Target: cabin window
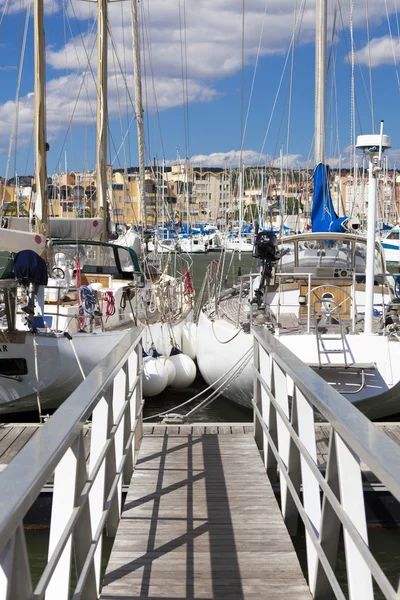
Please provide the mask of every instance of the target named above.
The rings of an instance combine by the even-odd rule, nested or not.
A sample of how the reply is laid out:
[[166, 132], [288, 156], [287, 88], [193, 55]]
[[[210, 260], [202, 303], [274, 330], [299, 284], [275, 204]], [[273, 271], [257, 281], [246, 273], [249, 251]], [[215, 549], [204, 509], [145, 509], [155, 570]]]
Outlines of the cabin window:
[[117, 250], [120, 262], [122, 272], [128, 272], [132, 273], [134, 271], [134, 267], [131, 256], [128, 250], [122, 248], [118, 248]]
[[392, 239], [399, 240], [400, 231], [394, 231], [392, 232], [391, 232], [387, 235], [387, 239]]

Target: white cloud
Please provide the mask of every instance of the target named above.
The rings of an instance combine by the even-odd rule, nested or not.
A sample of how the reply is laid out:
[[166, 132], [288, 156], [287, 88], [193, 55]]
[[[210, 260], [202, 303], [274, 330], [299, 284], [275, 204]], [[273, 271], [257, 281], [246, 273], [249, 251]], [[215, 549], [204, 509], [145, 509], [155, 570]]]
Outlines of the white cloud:
[[[190, 160], [191, 164], [196, 165], [204, 165], [204, 167], [237, 167], [240, 163], [240, 150], [231, 150], [226, 152], [219, 152], [208, 154], [200, 154], [192, 156]], [[266, 165], [276, 167], [280, 166], [280, 158], [275, 158], [267, 154], [261, 154], [254, 150], [243, 150], [242, 155], [242, 163], [245, 167], [252, 166], [262, 166]], [[283, 166], [290, 168], [297, 168], [301, 166], [305, 166], [305, 162], [302, 156], [298, 154], [283, 155]], [[168, 164], [173, 164], [177, 161], [167, 161]]]
[[[75, 127], [94, 123], [93, 116], [96, 110], [96, 87], [94, 82], [97, 56], [96, 43], [96, 4], [79, 0], [64, 1], [72, 24], [76, 15], [80, 20], [79, 29], [86, 32], [82, 37], [78, 35], [64, 46], [61, 40], [47, 48], [48, 76], [47, 90], [48, 136], [50, 141], [64, 133], [74, 110], [73, 123]], [[186, 0], [186, 41], [188, 88], [189, 102], [211, 102], [218, 98], [217, 83], [239, 71], [241, 67], [241, 51], [242, 3], [229, 0]], [[145, 28], [141, 29], [145, 50], [142, 62], [147, 75], [147, 109], [152, 111], [156, 102], [161, 110], [182, 105], [181, 31], [179, 25], [179, 3], [175, 0], [152, 0], [138, 5], [145, 14]], [[109, 106], [110, 118], [117, 117], [120, 103], [122, 111], [133, 113], [121, 73], [113, 74], [114, 63], [125, 64], [127, 85], [133, 97], [133, 66], [130, 3], [113, 2], [108, 4], [110, 27], [112, 38], [109, 42]], [[291, 39], [293, 27], [293, 0], [268, 0], [261, 50], [261, 56], [286, 53]], [[253, 64], [257, 54], [259, 38], [264, 18], [265, 0], [246, 0], [244, 51], [246, 63]], [[15, 90], [10, 90], [9, 101], [0, 106], [0, 151], [4, 151], [9, 139], [13, 119]], [[19, 139], [29, 143], [33, 120], [32, 98], [29, 94], [20, 100]], [[312, 43], [315, 29], [315, 1], [307, 1], [301, 21], [300, 44]], [[383, 2], [370, 2], [369, 9], [371, 27], [386, 17]], [[365, 27], [365, 0], [354, 0], [354, 27]], [[226, 153], [216, 153], [206, 158], [214, 163], [239, 160], [237, 150]], [[258, 152], [245, 151], [244, 164], [260, 164], [272, 159], [266, 156], [260, 158]], [[387, 38], [373, 41], [382, 56], [388, 56]], [[44, 0], [47, 14], [60, 9], [61, 1]], [[17, 12], [27, 7], [19, 0], [11, 0], [10, 11]], [[291, 155], [288, 159], [292, 165], [302, 160], [299, 155]], [[0, 0], [0, 11], [8, 1]], [[344, 7], [343, 17], [346, 23], [348, 16]], [[364, 49], [359, 51], [360, 60], [363, 60]], [[76, 101], [78, 90], [82, 89], [80, 99]], [[47, 39], [55, 38], [53, 29]], [[298, 11], [303, 1], [297, 1]], [[86, 71], [85, 85], [81, 85]], [[87, 73], [88, 59], [91, 66]], [[153, 91], [153, 82], [156, 95], [156, 100]]]
[[390, 37], [391, 36], [387, 35], [379, 38], [375, 38], [370, 41], [369, 47], [366, 45], [356, 53], [356, 60], [362, 65], [369, 66], [370, 62], [372, 67], [378, 67], [384, 65], [393, 65], [395, 60], [397, 64], [400, 57], [400, 39], [395, 37], [392, 41]]

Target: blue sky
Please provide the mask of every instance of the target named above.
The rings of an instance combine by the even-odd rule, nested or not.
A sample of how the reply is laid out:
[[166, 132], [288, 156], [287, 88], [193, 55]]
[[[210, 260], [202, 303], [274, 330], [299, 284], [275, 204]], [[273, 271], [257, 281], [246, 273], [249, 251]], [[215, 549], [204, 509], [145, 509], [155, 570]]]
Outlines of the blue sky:
[[[194, 163], [209, 166], [237, 165], [240, 146], [241, 67], [241, 3], [237, 0], [141, 0], [144, 72], [144, 97], [146, 101], [146, 128], [148, 157], [174, 161], [178, 149], [182, 158], [189, 154]], [[265, 11], [265, 0], [245, 0], [245, 113], [249, 98], [262, 28], [263, 36], [243, 150], [244, 164], [262, 164], [276, 160], [282, 147], [285, 164], [294, 167], [313, 164], [312, 151], [314, 109], [314, 42], [315, 0], [268, 0]], [[392, 136], [392, 164], [400, 163], [400, 133], [398, 123], [399, 87], [397, 62], [400, 58], [397, 0], [387, 0], [389, 25], [384, 2], [368, 2], [368, 21], [371, 44], [368, 52], [365, 0], [340, 0], [341, 15], [333, 49], [336, 88], [327, 127], [327, 149], [331, 164], [337, 164], [339, 153], [343, 156], [342, 164], [347, 164], [351, 142], [351, 66], [348, 61], [350, 11], [352, 6], [355, 53], [356, 134], [372, 132], [371, 113], [369, 106], [370, 60], [376, 128], [385, 118], [385, 131]], [[49, 144], [48, 173], [64, 168], [66, 155], [68, 170], [94, 169], [95, 165], [95, 130], [96, 90], [94, 80], [96, 65], [96, 5], [78, 0], [46, 0], [47, 120]], [[133, 76], [130, 7], [128, 2], [111, 4], [109, 18], [111, 34], [109, 53], [110, 162], [116, 167], [137, 165], [136, 123], [132, 120]], [[15, 98], [19, 63], [27, 5], [15, 0], [0, 0], [0, 174], [5, 175], [12, 125], [16, 115]], [[8, 175], [33, 173], [32, 139], [33, 125], [33, 36], [30, 18], [19, 103], [17, 144], [13, 144]], [[293, 31], [296, 7], [296, 21], [301, 23], [295, 47], [292, 99], [289, 104], [290, 56], [273, 117], [271, 113]], [[185, 137], [185, 113], [182, 97], [182, 50], [188, 59], [183, 68], [187, 72], [189, 149]], [[329, 1], [329, 23], [333, 21], [334, 0]], [[288, 139], [288, 105], [291, 111], [289, 144]], [[264, 148], [263, 143], [269, 121], [270, 127]], [[330, 76], [328, 97], [333, 88]], [[117, 64], [123, 65], [123, 76]], [[186, 32], [183, 17], [186, 11]]]

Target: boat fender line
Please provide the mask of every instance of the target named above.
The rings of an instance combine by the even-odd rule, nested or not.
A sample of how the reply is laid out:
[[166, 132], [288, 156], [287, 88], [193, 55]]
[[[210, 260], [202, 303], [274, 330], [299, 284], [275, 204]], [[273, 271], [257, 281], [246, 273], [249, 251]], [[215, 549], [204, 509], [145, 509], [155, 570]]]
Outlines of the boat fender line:
[[83, 379], [84, 381], [86, 378], [86, 376], [83, 370], [82, 365], [79, 358], [74, 345], [72, 336], [67, 332], [64, 332], [64, 337], [69, 341], [76, 360]]
[[38, 409], [39, 423], [41, 424], [43, 421], [41, 406], [40, 398], [39, 383], [38, 360], [38, 350], [36, 338], [36, 334], [33, 334], [33, 339], [34, 361], [35, 372], [36, 384], [36, 396]]
[[162, 354], [158, 352], [154, 345], [153, 344], [149, 351], [150, 355], [154, 357], [154, 358], [158, 358], [163, 355]]
[[176, 355], [183, 354], [183, 353], [180, 349], [175, 346], [173, 346], [170, 352], [170, 356], [174, 356]]
[[250, 352], [247, 357], [243, 360], [242, 356], [242, 362], [232, 374], [219, 386], [206, 398], [190, 411], [183, 416], [186, 420], [199, 410], [207, 407], [227, 390], [233, 382], [239, 376], [249, 363], [252, 358], [252, 352]]
[[222, 344], [226, 344], [232, 341], [236, 338], [243, 329], [242, 327], [238, 329], [238, 331], [229, 339], [225, 341], [220, 340], [217, 336], [215, 332], [214, 325], [214, 321], [212, 321], [212, 328], [214, 336], [218, 342]]

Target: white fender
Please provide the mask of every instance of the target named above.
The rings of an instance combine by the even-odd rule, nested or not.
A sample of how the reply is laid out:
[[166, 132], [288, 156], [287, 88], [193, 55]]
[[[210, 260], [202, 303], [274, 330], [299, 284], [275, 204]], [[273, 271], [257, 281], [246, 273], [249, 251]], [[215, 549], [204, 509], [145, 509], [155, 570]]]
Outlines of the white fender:
[[185, 388], [191, 385], [194, 381], [196, 377], [196, 366], [192, 359], [186, 354], [180, 353], [169, 357], [175, 367], [176, 371], [176, 376], [172, 385], [172, 387], [177, 388]]
[[168, 372], [166, 366], [159, 360], [150, 356], [146, 356], [143, 360], [143, 373], [142, 377], [143, 389], [143, 395], [146, 397], [150, 397], [158, 395], [166, 388], [168, 381]]

